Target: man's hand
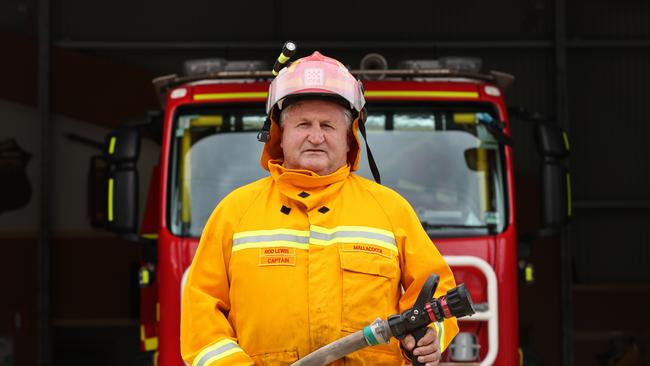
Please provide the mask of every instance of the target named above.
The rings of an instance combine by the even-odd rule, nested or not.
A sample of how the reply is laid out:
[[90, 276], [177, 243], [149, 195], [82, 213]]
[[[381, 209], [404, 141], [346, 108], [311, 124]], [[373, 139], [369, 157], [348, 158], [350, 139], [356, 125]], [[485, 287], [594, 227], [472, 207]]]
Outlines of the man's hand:
[[405, 350], [411, 351], [413, 357], [417, 357], [418, 362], [425, 364], [427, 366], [438, 366], [441, 357], [440, 344], [436, 331], [434, 329], [428, 328], [424, 336], [419, 341], [414, 350], [415, 340], [413, 336], [411, 335], [406, 336], [401, 342], [402, 346]]

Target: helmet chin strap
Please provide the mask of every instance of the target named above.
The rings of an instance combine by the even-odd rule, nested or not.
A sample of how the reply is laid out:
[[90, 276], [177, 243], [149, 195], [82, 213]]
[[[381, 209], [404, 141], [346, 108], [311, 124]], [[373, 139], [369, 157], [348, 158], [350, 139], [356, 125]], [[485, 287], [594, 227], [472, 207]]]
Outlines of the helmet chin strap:
[[365, 123], [367, 115], [367, 111], [364, 107], [359, 114], [359, 130], [365, 142], [369, 166], [372, 173], [374, 179], [377, 183], [381, 184], [381, 180], [379, 171], [374, 158], [371, 151], [368, 143], [366, 134]]
[[257, 140], [260, 142], [265, 143], [269, 141], [270, 137], [270, 135], [271, 121], [269, 117], [267, 117], [262, 127], [259, 131], [257, 135]]

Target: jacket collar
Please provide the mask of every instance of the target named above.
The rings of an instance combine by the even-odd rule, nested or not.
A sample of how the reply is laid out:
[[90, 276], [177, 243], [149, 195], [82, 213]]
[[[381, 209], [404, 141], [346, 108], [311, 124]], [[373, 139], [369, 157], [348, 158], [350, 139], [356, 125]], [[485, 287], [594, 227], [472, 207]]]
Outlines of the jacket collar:
[[338, 192], [344, 183], [346, 178], [350, 175], [350, 165], [346, 164], [333, 173], [327, 175], [321, 176], [309, 170], [289, 169], [283, 166], [281, 160], [269, 160], [268, 167], [272, 177], [276, 183], [281, 194], [291, 201], [301, 203], [308, 210], [315, 208], [320, 208], [332, 200], [334, 195]]

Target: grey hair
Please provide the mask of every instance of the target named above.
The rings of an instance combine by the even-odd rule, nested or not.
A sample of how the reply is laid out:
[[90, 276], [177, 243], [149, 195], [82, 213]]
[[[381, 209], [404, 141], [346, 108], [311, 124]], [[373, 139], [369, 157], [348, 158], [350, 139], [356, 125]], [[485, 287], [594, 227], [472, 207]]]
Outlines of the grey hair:
[[[278, 123], [281, 127], [282, 122], [286, 117], [286, 112], [287, 112], [293, 107], [297, 104], [299, 104], [299, 102], [297, 103], [293, 103], [287, 106], [280, 111], [279, 119]], [[353, 121], [353, 118], [352, 111], [342, 106], [341, 107], [341, 108], [345, 116], [348, 123], [348, 128], [352, 128], [351, 127]]]

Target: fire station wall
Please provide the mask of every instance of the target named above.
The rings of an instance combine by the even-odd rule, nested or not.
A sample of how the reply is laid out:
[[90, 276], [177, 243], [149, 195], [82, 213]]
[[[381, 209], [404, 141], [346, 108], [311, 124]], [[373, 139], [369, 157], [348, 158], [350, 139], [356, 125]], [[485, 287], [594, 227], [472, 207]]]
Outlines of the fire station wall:
[[[66, 139], [64, 133], [74, 133], [93, 140], [102, 141], [108, 129], [60, 115], [52, 115], [52, 177], [48, 182], [52, 193], [51, 215], [51, 316], [55, 333], [70, 334], [69, 330], [92, 326], [135, 327], [138, 315], [137, 271], [140, 254], [140, 247], [125, 242], [102, 230], [93, 229], [89, 224], [87, 212], [89, 158], [100, 151]], [[0, 289], [3, 295], [0, 304], [0, 341], [12, 343], [14, 365], [30, 365], [35, 363], [33, 351], [37, 344], [37, 329], [38, 259], [40, 160], [39, 124], [37, 110], [31, 106], [0, 99], [0, 119], [3, 127], [0, 131], [0, 142], [14, 139], [19, 147], [32, 155], [24, 170], [33, 194], [24, 207], [11, 210], [0, 210]], [[158, 148], [152, 141], [143, 141], [140, 163], [141, 179], [140, 206], [144, 207], [150, 171], [157, 160]], [[17, 193], [11, 182], [12, 177], [5, 174], [0, 192], [2, 207]], [[58, 337], [55, 355], [58, 359], [68, 357], [64, 351], [72, 346], [60, 343], [75, 337]], [[137, 338], [132, 345], [133, 353], [137, 353]], [[0, 168], [7, 169], [6, 160]]]
[[[570, 229], [574, 283], [571, 288], [573, 303], [573, 337], [576, 364], [614, 363], [616, 354], [620, 363], [647, 364], [650, 356], [650, 338], [648, 317], [644, 315], [650, 307], [650, 268], [650, 234], [648, 230], [650, 199], [647, 187], [650, 182], [650, 160], [647, 143], [650, 132], [647, 115], [650, 53], [646, 43], [650, 35], [650, 25], [647, 21], [650, 10], [650, 3], [641, 1], [612, 2], [604, 0], [567, 2], [567, 31], [569, 39], [582, 40], [586, 46], [570, 48], [568, 54], [568, 99], [570, 135], [572, 144], [571, 166], [574, 196], [574, 217]], [[628, 316], [603, 316], [597, 305], [604, 299], [620, 299]], [[604, 45], [587, 47], [589, 41], [599, 41]]]
[[[650, 4], [646, 1], [628, 1], [614, 2], [606, 0], [582, 0], [578, 1], [566, 1], [567, 19], [572, 20], [567, 23], [568, 38], [593, 39], [630, 40], [630, 41], [647, 39], [650, 35], [650, 25], [647, 20], [650, 13]], [[608, 54], [613, 54], [616, 52], [604, 52]]]
[[2, 28], [20, 31], [28, 31], [31, 27], [31, 8], [33, 7], [32, 0], [27, 1], [17, 0], [7, 0], [0, 2], [0, 24]]
[[194, 41], [221, 39], [232, 39], [235, 34], [238, 39], [255, 40], [265, 36], [272, 27], [274, 1], [222, 1], [216, 2], [203, 0], [186, 2], [181, 6], [177, 2], [169, 0], [161, 1], [149, 0], [134, 2], [123, 0], [95, 3], [78, 0], [71, 1], [52, 2], [53, 33], [57, 39], [83, 39], [113, 41], [130, 40], [135, 34], [140, 39], [154, 41], [184, 41], [190, 39]]
[[[99, 150], [70, 140], [64, 135], [71, 133], [97, 141], [102, 142], [109, 129], [62, 116], [53, 116], [52, 141], [52, 178], [48, 183], [52, 193], [52, 204], [51, 223], [53, 232], [88, 232], [92, 230], [87, 215], [87, 178], [90, 166], [89, 160], [91, 156], [102, 154]], [[40, 182], [40, 161], [39, 152], [40, 146], [39, 135], [34, 132], [39, 130], [38, 115], [34, 108], [0, 99], [0, 118], [3, 122], [3, 127], [0, 131], [0, 141], [13, 138], [25, 150], [32, 155], [26, 167], [27, 174], [32, 188], [32, 198], [26, 206], [17, 210], [0, 213], [0, 232], [34, 232], [38, 231], [39, 204], [38, 189]], [[139, 168], [142, 182], [147, 182], [153, 166], [158, 161], [158, 147], [150, 140], [143, 140]], [[140, 207], [144, 207], [147, 190], [146, 184], [142, 184], [140, 192]]]
[[2, 361], [5, 360], [7, 350], [12, 350], [14, 365], [34, 365], [33, 350], [37, 342], [38, 320], [36, 316], [37, 312], [37, 297], [38, 263], [33, 259], [37, 257], [36, 236], [16, 235], [3, 234], [0, 237], [0, 288], [2, 300], [0, 304], [0, 340], [2, 344]]
[[[180, 6], [174, 1], [145, 1], [134, 3], [124, 0], [94, 4], [80, 0], [53, 3], [53, 26], [56, 39], [103, 40], [117, 41], [132, 39], [134, 34], [143, 40], [184, 41], [190, 39], [196, 41], [231, 40], [235, 39], [257, 41], [285, 35], [299, 35], [305, 39], [348, 39], [352, 28], [358, 40], [402, 40], [406, 34], [411, 39], [434, 37], [441, 39], [551, 39], [554, 33], [554, 2], [549, 0], [525, 1], [509, 0], [486, 2], [477, 0], [424, 2], [415, 0], [401, 1], [397, 7], [394, 2], [384, 1], [367, 2], [343, 0], [329, 1], [321, 6], [298, 0], [260, 2], [251, 0], [234, 2], [189, 1]], [[578, 37], [599, 39], [614, 37], [631, 39], [647, 37], [650, 33], [647, 17], [650, 5], [642, 1], [613, 2], [605, 0], [566, 2], [568, 38]], [[9, 29], [24, 29], [34, 22], [27, 15], [35, 6], [34, 1], [4, 1], [0, 24]]]
[[[576, 360], [592, 360], [600, 354], [634, 343], [647, 355], [650, 344], [648, 317], [632, 315], [630, 322], [617, 317], [603, 317], [593, 305], [601, 299], [622, 299], [628, 314], [644, 314], [650, 306], [650, 267], [650, 233], [648, 229], [650, 193], [647, 188], [650, 183], [650, 157], [647, 146], [650, 130], [647, 119], [647, 86], [650, 81], [650, 72], [647, 67], [650, 57], [648, 49], [618, 48], [611, 52], [594, 49], [573, 50], [569, 55], [570, 119], [572, 142], [571, 166], [573, 174], [575, 213], [570, 232], [574, 262], [574, 280], [575, 354]], [[649, 34], [647, 24], [642, 25], [626, 3], [622, 8], [629, 22], [625, 23], [612, 19], [600, 30], [582, 24], [580, 31], [592, 36], [602, 37], [603, 33], [645, 37]], [[599, 1], [594, 4], [597, 9], [603, 10], [611, 6]], [[636, 2], [647, 10], [648, 4]], [[596, 16], [593, 11], [585, 9], [590, 14]]]
[[[569, 72], [571, 89], [570, 93], [572, 149], [572, 165], [575, 199], [578, 203], [572, 232], [576, 262], [576, 280], [581, 283], [650, 283], [650, 268], [643, 263], [650, 263], [650, 233], [646, 224], [650, 216], [644, 203], [650, 201], [650, 155], [646, 146], [650, 130], [647, 119], [647, 103], [639, 103], [639, 96], [646, 95], [650, 76], [647, 66], [650, 62], [650, 52], [646, 50], [619, 50], [615, 53], [603, 54], [596, 50], [575, 50], [570, 56]], [[579, 202], [592, 202], [581, 206]]]
[[[373, 2], [337, 0], [316, 11], [323, 12], [324, 16], [319, 17], [323, 27], [327, 27], [327, 33], [320, 27], [313, 27], [314, 18], [310, 16], [315, 10], [311, 3], [298, 0], [283, 1], [283, 16], [287, 21], [282, 23], [282, 34], [299, 34], [307, 39], [347, 39], [352, 34], [359, 39], [384, 41], [410, 39], [425, 39], [433, 36], [439, 39], [467, 39], [488, 38], [527, 39], [544, 38], [552, 33], [549, 18], [550, 3], [546, 1], [528, 2], [513, 0], [505, 0], [497, 2], [488, 2], [477, 0], [468, 0], [461, 2], [446, 0], [433, 2], [412, 0], [399, 2], [381, 1]], [[329, 27], [329, 19], [341, 18], [341, 24], [349, 24], [353, 31], [348, 27]], [[477, 38], [477, 30], [481, 30], [481, 36]], [[512, 21], [499, 21], [504, 19]]]
[[172, 1], [143, 1], [136, 3], [123, 0], [94, 4], [80, 0], [53, 2], [54, 33], [57, 39], [118, 41], [130, 39], [135, 35], [141, 40], [156, 41], [222, 41], [247, 40], [256, 41], [298, 36], [304, 39], [329, 41], [339, 39], [378, 40], [429, 39], [433, 36], [439, 39], [475, 39], [479, 38], [546, 39], [552, 36], [553, 27], [552, 18], [553, 10], [551, 1], [530, 1], [504, 0], [497, 2], [466, 0], [461, 3], [449, 0], [432, 2], [412, 0], [397, 3], [388, 1], [335, 0], [316, 4], [299, 0], [216, 2], [197, 0], [186, 2], [181, 6]]

